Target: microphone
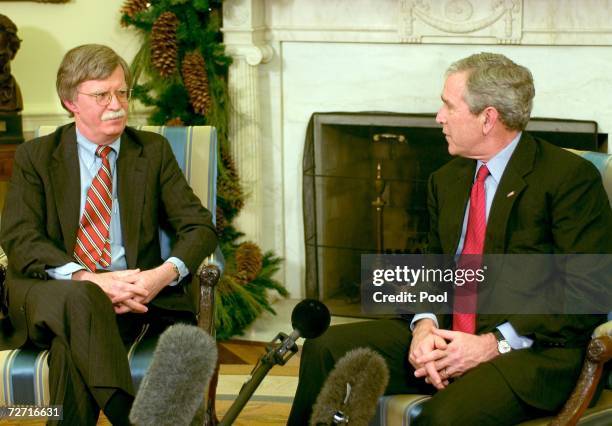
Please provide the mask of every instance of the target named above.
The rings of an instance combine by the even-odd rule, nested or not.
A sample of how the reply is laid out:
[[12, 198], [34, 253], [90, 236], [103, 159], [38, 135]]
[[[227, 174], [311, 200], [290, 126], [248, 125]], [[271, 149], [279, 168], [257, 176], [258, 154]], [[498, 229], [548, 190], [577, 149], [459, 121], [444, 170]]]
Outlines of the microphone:
[[[330, 324], [331, 317], [328, 308], [322, 303], [313, 299], [304, 299], [296, 305], [292, 312], [291, 319], [293, 332], [288, 336], [283, 333], [279, 333], [276, 338], [281, 340], [282, 344], [276, 350], [276, 356], [284, 357], [287, 352], [295, 349], [294, 353], [298, 351], [295, 342], [301, 337], [310, 339], [318, 337], [326, 331]], [[279, 364], [284, 366], [288, 358]]]
[[381, 355], [368, 348], [358, 348], [348, 352], [339, 360], [327, 379], [313, 407], [313, 411], [310, 421], [310, 426], [351, 424], [358, 425], [367, 425], [374, 415], [379, 397], [383, 395], [389, 379], [389, 372], [385, 361]]
[[195, 326], [183, 324], [175, 324], [162, 333], [156, 346], [151, 364], [136, 395], [129, 417], [132, 423], [139, 426], [158, 425], [178, 426], [190, 425], [198, 409], [204, 400], [204, 396], [217, 364], [217, 348], [215, 340], [203, 330]]
[[267, 346], [267, 352], [258, 362], [251, 373], [249, 379], [243, 385], [235, 401], [230, 407], [221, 421], [220, 426], [231, 425], [269, 371], [275, 365], [284, 365], [298, 350], [296, 342], [299, 337], [314, 338], [319, 336], [325, 332], [329, 326], [331, 318], [328, 308], [322, 303], [313, 299], [305, 299], [298, 303], [292, 311], [291, 319], [293, 331], [289, 336], [281, 332]]

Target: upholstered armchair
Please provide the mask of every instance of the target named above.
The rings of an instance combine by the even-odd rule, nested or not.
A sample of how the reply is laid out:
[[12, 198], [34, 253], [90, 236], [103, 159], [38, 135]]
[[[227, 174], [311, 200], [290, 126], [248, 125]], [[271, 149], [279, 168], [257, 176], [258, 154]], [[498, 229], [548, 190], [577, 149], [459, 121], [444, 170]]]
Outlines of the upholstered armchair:
[[[203, 204], [213, 215], [213, 221], [216, 210], [217, 146], [216, 129], [210, 126], [168, 127], [140, 126], [139, 129], [160, 133], [168, 139], [178, 163], [192, 188]], [[19, 349], [0, 352], [0, 406], [20, 404], [35, 405], [48, 405], [49, 398], [48, 379], [47, 351], [38, 351], [34, 349]], [[198, 326], [213, 336], [215, 335], [214, 320], [214, 289], [222, 273], [223, 263], [221, 252], [218, 248], [215, 253], [207, 258], [193, 275], [194, 296], [199, 300]], [[150, 363], [158, 336], [143, 334], [132, 345], [128, 354], [134, 384], [137, 389]], [[207, 396], [202, 397], [207, 399], [207, 423], [214, 418], [214, 397], [216, 385], [216, 373]], [[162, 247], [162, 257], [167, 258], [170, 251], [171, 238], [164, 230], [160, 230], [160, 240]], [[0, 257], [0, 289], [3, 289], [7, 260], [3, 253]], [[36, 135], [41, 136], [53, 132], [55, 127], [45, 126], [37, 130]]]
[[[520, 426], [535, 426], [551, 424], [556, 426], [581, 424], [596, 425], [612, 425], [612, 378], [610, 372], [605, 370], [605, 363], [612, 358], [612, 315], [608, 315], [609, 321], [596, 329], [589, 344], [580, 376], [573, 392], [561, 411], [554, 417], [548, 417], [524, 422]], [[374, 426], [385, 426], [408, 425], [420, 410], [420, 405], [430, 397], [426, 395], [392, 395], [379, 398], [376, 416], [369, 425]], [[601, 173], [605, 188], [612, 205], [612, 155], [600, 153], [570, 150], [592, 162]], [[589, 408], [600, 384], [604, 388], [596, 404]]]

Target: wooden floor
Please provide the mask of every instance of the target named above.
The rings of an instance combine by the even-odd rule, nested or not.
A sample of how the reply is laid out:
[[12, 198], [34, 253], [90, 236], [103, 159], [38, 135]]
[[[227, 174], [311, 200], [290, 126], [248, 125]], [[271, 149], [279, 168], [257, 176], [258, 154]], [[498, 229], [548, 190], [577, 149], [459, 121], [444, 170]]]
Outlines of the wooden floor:
[[[256, 395], [244, 408], [234, 423], [237, 426], [268, 426], [285, 425], [288, 417], [291, 404], [290, 397], [293, 393], [299, 368], [299, 354], [297, 354], [284, 366], [274, 366], [257, 391], [263, 390], [264, 395]], [[219, 344], [220, 374], [217, 405], [217, 414], [220, 420], [233, 402], [233, 398], [238, 392], [241, 384], [247, 378], [253, 367], [265, 352], [265, 348], [263, 343], [243, 341], [230, 341]], [[0, 425], [18, 425], [41, 426], [45, 424], [45, 419], [19, 421], [9, 420], [0, 420]], [[98, 425], [111, 426], [110, 422], [101, 414]], [[271, 400], [265, 400], [268, 395]], [[273, 394], [278, 390], [278, 395]]]

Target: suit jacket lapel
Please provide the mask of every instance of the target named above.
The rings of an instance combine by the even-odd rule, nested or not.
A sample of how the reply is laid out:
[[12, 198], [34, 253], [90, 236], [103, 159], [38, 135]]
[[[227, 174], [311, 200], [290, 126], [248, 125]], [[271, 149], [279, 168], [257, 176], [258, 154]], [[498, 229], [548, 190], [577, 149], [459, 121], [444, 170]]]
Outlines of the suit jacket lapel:
[[484, 249], [485, 253], [503, 253], [505, 250], [505, 242], [508, 229], [509, 218], [514, 204], [526, 187], [524, 176], [531, 172], [535, 158], [535, 144], [531, 136], [524, 132], [503, 174], [494, 198], [489, 215], [487, 226], [485, 245]]
[[140, 143], [131, 138], [124, 132], [121, 138], [121, 145], [117, 165], [118, 196], [120, 208], [122, 236], [128, 268], [134, 268], [137, 261], [138, 247], [144, 199], [144, 191], [147, 163], [145, 159], [141, 157], [142, 147]]
[[52, 189], [55, 197], [59, 220], [65, 245], [66, 252], [70, 254], [74, 251], [79, 221], [80, 199], [80, 171], [77, 148], [75, 125], [59, 128], [55, 136], [59, 141], [58, 145], [52, 157], [50, 172], [52, 183]]
[[447, 230], [449, 238], [442, 238], [442, 241], [446, 241], [442, 248], [444, 253], [455, 253], [460, 239], [466, 206], [468, 201], [475, 171], [476, 161], [470, 160], [465, 160], [459, 168], [457, 175], [457, 179], [446, 189], [448, 192], [444, 200], [448, 205], [448, 211], [451, 212], [448, 218]]

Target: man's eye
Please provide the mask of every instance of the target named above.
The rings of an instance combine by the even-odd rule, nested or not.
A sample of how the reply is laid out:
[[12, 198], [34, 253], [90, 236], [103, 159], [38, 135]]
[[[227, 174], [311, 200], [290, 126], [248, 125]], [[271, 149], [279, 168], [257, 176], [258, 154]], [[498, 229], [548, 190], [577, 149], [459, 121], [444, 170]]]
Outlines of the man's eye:
[[96, 93], [95, 95], [98, 101], [99, 100], [104, 100], [108, 99], [109, 93], [110, 92], [99, 92], [101, 93]]

